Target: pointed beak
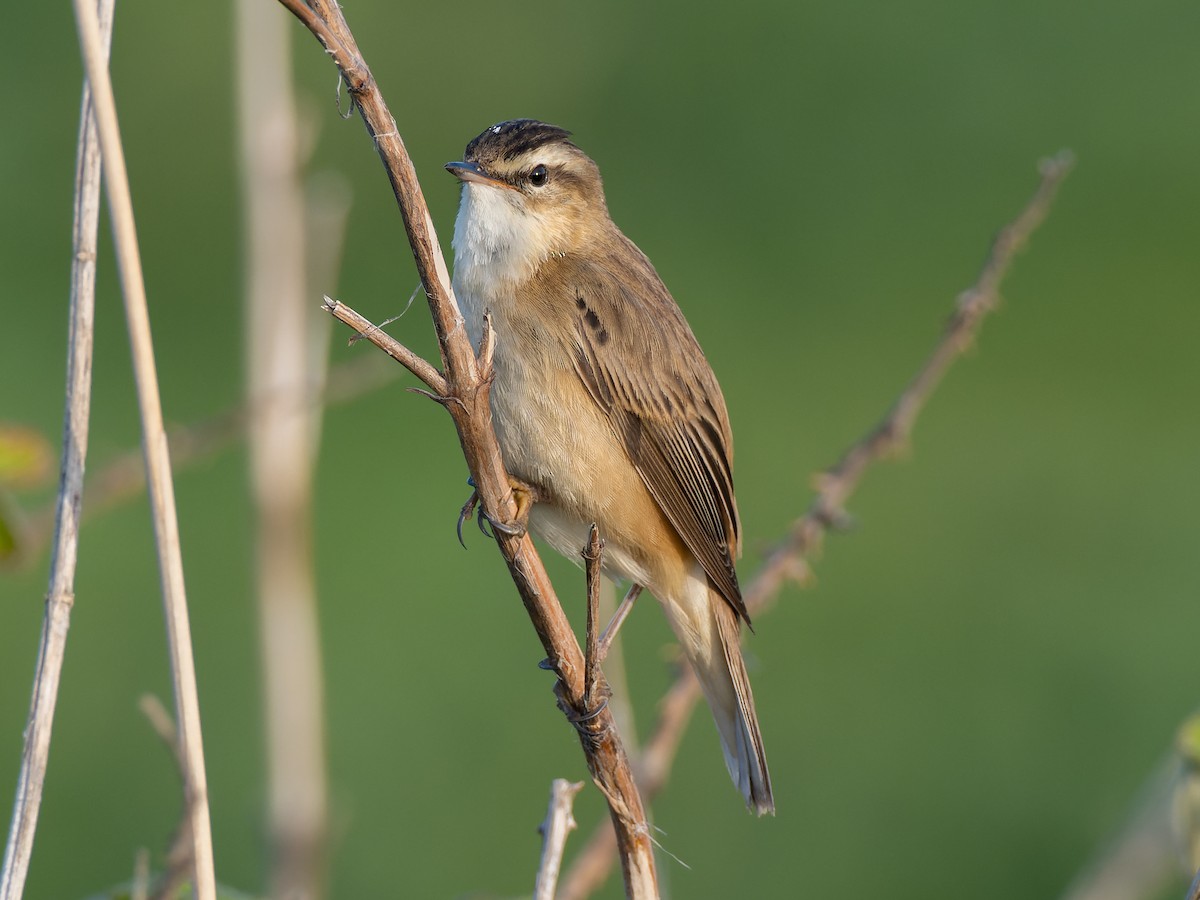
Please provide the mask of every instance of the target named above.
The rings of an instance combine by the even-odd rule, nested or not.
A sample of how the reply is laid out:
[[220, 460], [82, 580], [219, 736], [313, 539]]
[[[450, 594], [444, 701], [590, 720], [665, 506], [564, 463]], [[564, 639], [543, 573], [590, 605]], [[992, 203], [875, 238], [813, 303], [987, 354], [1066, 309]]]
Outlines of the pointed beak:
[[450, 162], [445, 165], [445, 169], [462, 181], [506, 188], [510, 187], [507, 183], [494, 178], [486, 173], [478, 164], [470, 162]]

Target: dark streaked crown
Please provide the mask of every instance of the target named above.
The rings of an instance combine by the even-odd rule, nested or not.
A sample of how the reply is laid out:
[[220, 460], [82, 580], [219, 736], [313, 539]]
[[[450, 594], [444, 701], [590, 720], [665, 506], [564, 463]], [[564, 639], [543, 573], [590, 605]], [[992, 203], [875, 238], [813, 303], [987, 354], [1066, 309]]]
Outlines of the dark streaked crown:
[[471, 141], [466, 148], [463, 160], [480, 164], [486, 168], [489, 163], [499, 160], [510, 161], [527, 152], [552, 143], [564, 143], [574, 147], [568, 139], [571, 133], [562, 128], [532, 119], [516, 119], [493, 125]]

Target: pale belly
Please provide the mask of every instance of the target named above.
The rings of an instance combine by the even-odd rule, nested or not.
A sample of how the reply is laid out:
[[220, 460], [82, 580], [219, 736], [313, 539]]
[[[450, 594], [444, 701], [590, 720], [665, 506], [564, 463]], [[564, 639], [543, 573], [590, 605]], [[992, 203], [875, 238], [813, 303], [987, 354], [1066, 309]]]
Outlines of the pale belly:
[[[603, 559], [606, 575], [642, 584], [661, 599], [676, 592], [693, 559], [643, 483], [621, 439], [574, 371], [569, 348], [506, 318], [502, 303], [493, 305], [496, 374], [491, 393], [492, 418], [508, 473], [535, 488], [540, 495], [530, 512], [530, 530], [578, 565], [592, 522], [597, 525], [606, 544]], [[472, 344], [479, 345], [483, 303], [458, 286]]]
[[606, 543], [603, 566], [610, 576], [653, 587], [656, 580], [645, 560], [645, 548], [636, 543], [638, 508], [653, 505], [652, 517], [659, 514], [618, 437], [573, 370], [544, 357], [530, 361], [498, 360], [497, 378], [492, 391], [493, 422], [509, 474], [537, 488], [541, 495], [530, 514], [530, 528], [562, 555], [579, 564], [592, 522], [597, 524]]

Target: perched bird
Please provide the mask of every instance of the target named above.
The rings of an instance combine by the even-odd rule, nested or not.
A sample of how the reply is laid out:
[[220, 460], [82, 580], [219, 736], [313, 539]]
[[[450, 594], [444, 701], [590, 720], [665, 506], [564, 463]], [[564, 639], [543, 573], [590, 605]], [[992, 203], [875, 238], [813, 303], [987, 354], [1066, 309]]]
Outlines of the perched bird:
[[732, 478], [732, 437], [721, 389], [686, 320], [649, 260], [610, 219], [598, 166], [559, 127], [523, 118], [494, 125], [467, 144], [463, 161], [445, 165], [463, 185], [454, 234], [454, 286], [472, 341], [479, 346], [485, 313], [490, 313], [495, 337], [491, 410], [505, 465], [529, 511], [528, 526], [561, 553], [577, 561], [593, 522], [605, 540], [605, 573], [645, 587], [658, 598], [704, 691], [718, 728], [728, 770], [750, 809], [761, 815], [775, 809], [750, 683], [740, 650], [740, 620], [749, 621], [733, 562], [742, 544]]

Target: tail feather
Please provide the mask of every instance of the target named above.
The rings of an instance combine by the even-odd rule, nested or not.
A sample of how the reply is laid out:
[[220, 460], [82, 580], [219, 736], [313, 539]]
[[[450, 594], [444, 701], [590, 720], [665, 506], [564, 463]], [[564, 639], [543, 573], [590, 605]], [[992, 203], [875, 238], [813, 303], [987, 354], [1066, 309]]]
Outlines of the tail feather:
[[677, 593], [664, 607], [683, 650], [700, 683], [717, 726], [730, 776], [744, 798], [749, 809], [760, 815], [774, 812], [773, 795], [751, 688], [740, 649], [740, 625], [736, 613], [701, 571], [688, 580], [687, 588]]
[[[734, 610], [713, 590], [711, 606], [724, 659], [712, 659], [709, 668], [715, 680], [724, 675], [727, 680], [710, 692], [706, 678], [700, 677], [721, 734], [727, 767], [735, 783], [741, 791], [749, 808], [759, 815], [775, 813], [773, 793], [750, 683], [740, 648], [740, 624]], [[725, 708], [718, 712], [718, 704], [713, 702], [715, 693], [728, 694], [731, 687], [733, 695], [733, 709], [728, 709], [729, 703], [720, 704]], [[723, 660], [725, 673], [718, 671]]]

